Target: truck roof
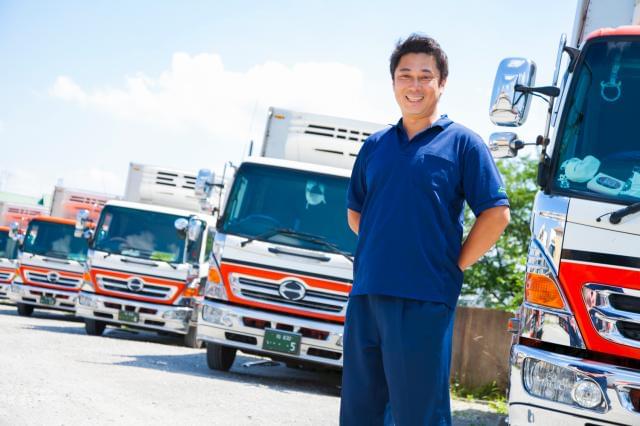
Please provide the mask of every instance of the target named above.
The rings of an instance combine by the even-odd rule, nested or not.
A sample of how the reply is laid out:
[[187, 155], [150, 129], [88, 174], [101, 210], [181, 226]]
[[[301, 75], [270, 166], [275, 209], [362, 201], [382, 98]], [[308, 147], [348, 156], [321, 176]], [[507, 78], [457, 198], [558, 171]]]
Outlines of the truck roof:
[[5, 226], [0, 226], [0, 232], [7, 232], [11, 229], [9, 227]]
[[620, 36], [640, 36], [640, 25], [628, 25], [626, 26], [622, 26], [615, 28], [605, 28], [599, 29], [590, 33], [585, 39], [588, 40], [599, 37]]
[[107, 202], [106, 206], [113, 206], [146, 211], [169, 214], [179, 216], [183, 216], [187, 217], [192, 216], [196, 216], [200, 219], [204, 220], [209, 223], [215, 223], [215, 220], [213, 216], [201, 213], [196, 213], [192, 211], [172, 208], [150, 204], [140, 203], [128, 201], [116, 200], [111, 200]]
[[248, 163], [252, 163], [272, 166], [297, 170], [309, 171], [311, 172], [330, 175], [345, 177], [349, 178], [351, 174], [351, 170], [340, 168], [309, 163], [264, 157], [247, 157], [243, 162]]
[[70, 225], [75, 226], [75, 221], [76, 220], [59, 217], [52, 216], [48, 216], [40, 215], [42, 216], [37, 216], [31, 219], [31, 221], [41, 221], [45, 222], [56, 223], [66, 225]]

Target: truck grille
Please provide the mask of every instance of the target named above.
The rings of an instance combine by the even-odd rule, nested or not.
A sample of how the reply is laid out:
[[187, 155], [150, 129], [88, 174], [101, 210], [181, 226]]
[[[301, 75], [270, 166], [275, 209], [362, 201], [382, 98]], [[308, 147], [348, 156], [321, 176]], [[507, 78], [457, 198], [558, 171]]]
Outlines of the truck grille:
[[589, 283], [584, 286], [583, 293], [584, 300], [591, 320], [598, 333], [604, 338], [611, 341], [633, 347], [640, 348], [640, 290], [634, 290], [620, 287]]
[[26, 271], [26, 279], [31, 282], [35, 283], [60, 286], [72, 288], [79, 288], [82, 282], [81, 278], [72, 278], [60, 275], [56, 273], [45, 273], [30, 271]]
[[302, 308], [318, 312], [339, 314], [343, 312], [346, 306], [348, 298], [347, 294], [339, 294], [321, 290], [314, 290], [306, 288], [305, 296], [299, 300], [291, 300], [284, 297], [280, 294], [280, 288], [282, 281], [272, 281], [264, 279], [231, 274], [232, 288], [234, 292], [247, 299], [263, 302], [267, 302], [275, 305]]
[[5, 282], [7, 282], [11, 280], [13, 276], [13, 273], [8, 272], [4, 272], [0, 271], [0, 281]]
[[129, 281], [127, 280], [101, 275], [96, 275], [97, 281], [100, 287], [105, 290], [123, 293], [129, 295], [153, 298], [160, 300], [168, 300], [175, 294], [176, 288], [172, 287], [154, 284], [149, 284], [140, 279], [138, 279], [144, 283], [142, 289], [136, 291], [129, 288]]

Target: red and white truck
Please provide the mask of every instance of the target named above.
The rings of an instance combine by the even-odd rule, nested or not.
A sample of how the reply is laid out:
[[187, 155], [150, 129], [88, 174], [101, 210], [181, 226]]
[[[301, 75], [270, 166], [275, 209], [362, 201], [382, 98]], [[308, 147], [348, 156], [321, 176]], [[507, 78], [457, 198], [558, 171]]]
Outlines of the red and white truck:
[[[533, 95], [543, 96], [549, 103], [547, 124], [535, 142], [541, 150], [537, 183], [540, 189], [536, 196], [531, 218], [531, 240], [526, 266], [524, 301], [509, 327], [514, 334], [510, 360], [509, 423], [513, 425], [543, 424], [582, 425], [640, 425], [640, 143], [635, 123], [640, 92], [640, 9], [637, 1], [580, 0], [570, 43], [562, 36], [552, 86], [534, 87], [535, 64], [525, 58], [507, 58], [501, 64], [495, 80], [490, 115], [495, 125], [518, 126], [526, 120], [528, 105]], [[502, 132], [491, 135], [490, 146], [497, 158], [513, 157], [525, 144], [514, 132]]]
[[234, 361], [237, 350], [268, 357], [295, 365], [313, 364], [340, 368], [342, 364], [342, 338], [347, 298], [352, 286], [352, 259], [356, 245], [356, 237], [349, 228], [346, 219], [346, 192], [352, 166], [363, 141], [372, 133], [384, 127], [378, 124], [341, 118], [270, 108], [261, 155], [245, 159], [236, 170], [217, 224], [204, 300], [198, 315], [198, 337], [206, 342], [208, 366], [213, 369], [228, 370]]
[[105, 194], [55, 187], [50, 216], [37, 216], [29, 220], [24, 234], [18, 234], [18, 225], [15, 221], [11, 226], [12, 237], [20, 242], [20, 249], [18, 259], [18, 274], [14, 279], [10, 287], [9, 298], [16, 303], [19, 315], [30, 316], [35, 308], [55, 309], [73, 312], [82, 281], [82, 276], [88, 248], [86, 239], [75, 236], [75, 217], [77, 208], [95, 212], [100, 210], [106, 201], [115, 197]]
[[6, 201], [0, 201], [0, 226], [8, 226], [13, 223], [17, 223], [20, 229], [24, 231], [30, 219], [37, 216], [49, 214], [49, 209], [43, 206], [17, 203]]
[[11, 282], [15, 276], [17, 269], [17, 260], [16, 262], [18, 245], [16, 241], [9, 236], [10, 228], [7, 226], [0, 226], [0, 298], [6, 298], [8, 293]]
[[215, 206], [201, 203], [194, 191], [199, 182], [219, 187], [211, 173], [198, 175], [184, 171], [132, 163], [129, 170], [124, 200], [107, 202], [99, 217], [94, 231], [86, 232], [85, 217], [80, 217], [77, 223], [78, 230], [90, 239], [90, 248], [82, 287], [77, 304], [77, 316], [84, 318], [86, 332], [90, 335], [101, 335], [107, 326], [139, 328], [182, 335], [187, 346], [197, 347], [200, 343], [196, 339], [196, 318], [192, 313], [202, 293], [208, 270], [208, 259], [213, 242]]

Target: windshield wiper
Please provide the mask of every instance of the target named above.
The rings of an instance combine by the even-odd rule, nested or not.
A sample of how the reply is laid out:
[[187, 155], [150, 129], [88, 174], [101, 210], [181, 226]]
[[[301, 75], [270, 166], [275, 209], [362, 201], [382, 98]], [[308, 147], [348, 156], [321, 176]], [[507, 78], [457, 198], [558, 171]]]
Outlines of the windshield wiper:
[[339, 254], [343, 256], [353, 263], [353, 258], [347, 253], [341, 250], [333, 244], [319, 237], [310, 234], [297, 231], [287, 228], [274, 228], [262, 234], [248, 238], [240, 243], [242, 248], [243, 247], [255, 240], [267, 239], [278, 234], [290, 236], [322, 246], [332, 253]]
[[635, 213], [640, 212], [640, 202], [636, 202], [614, 212], [610, 214], [609, 220], [611, 224], [619, 224], [622, 218]]

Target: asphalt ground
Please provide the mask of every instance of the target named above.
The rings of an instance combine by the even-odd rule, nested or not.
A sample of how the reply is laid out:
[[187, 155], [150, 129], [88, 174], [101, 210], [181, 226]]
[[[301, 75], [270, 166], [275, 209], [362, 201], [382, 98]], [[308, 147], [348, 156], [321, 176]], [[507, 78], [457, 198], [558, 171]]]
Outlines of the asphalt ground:
[[[234, 425], [338, 425], [340, 374], [335, 372], [302, 370], [289, 368], [279, 363], [260, 363], [263, 359], [239, 353], [230, 372], [211, 371], [206, 365], [205, 350], [181, 347], [181, 339], [171, 336], [132, 330], [109, 328], [101, 338], [85, 335], [83, 322], [69, 314], [55, 311], [35, 310], [33, 317], [20, 317], [9, 301], [0, 301], [0, 425], [85, 425], [142, 424], [173, 425], [179, 424]], [[494, 413], [484, 404], [452, 400], [454, 426], [499, 425], [505, 418]]]

